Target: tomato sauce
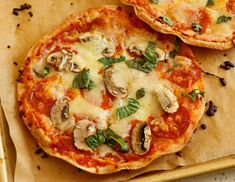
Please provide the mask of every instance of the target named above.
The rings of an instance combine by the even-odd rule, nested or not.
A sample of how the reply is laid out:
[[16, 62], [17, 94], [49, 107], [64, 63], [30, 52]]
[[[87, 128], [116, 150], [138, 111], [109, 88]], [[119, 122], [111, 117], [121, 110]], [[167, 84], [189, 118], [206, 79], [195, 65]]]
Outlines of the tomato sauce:
[[206, 9], [201, 9], [199, 12], [199, 23], [202, 27], [201, 33], [205, 32], [208, 26], [210, 25], [211, 21], [210, 16]]
[[183, 134], [184, 134], [188, 127], [190, 123], [190, 114], [188, 110], [185, 107], [181, 106], [180, 106], [177, 112], [176, 112], [172, 114], [168, 113], [164, 113], [161, 117], [161, 118], [168, 127], [168, 129], [163, 131], [160, 127], [153, 124], [151, 124], [151, 127], [154, 134], [156, 136], [159, 138], [175, 139], [179, 137]]
[[28, 95], [28, 100], [31, 105], [34, 109], [40, 113], [45, 115], [48, 116], [50, 115], [50, 111], [52, 106], [54, 105], [55, 101], [51, 96], [47, 95], [45, 95], [45, 93], [44, 89], [45, 85], [43, 85], [43, 82], [38, 82], [32, 89], [32, 90]]
[[107, 92], [105, 93], [103, 93], [103, 102], [101, 103], [101, 107], [106, 110], [109, 109], [111, 109], [112, 108], [114, 103], [115, 97], [114, 97]]

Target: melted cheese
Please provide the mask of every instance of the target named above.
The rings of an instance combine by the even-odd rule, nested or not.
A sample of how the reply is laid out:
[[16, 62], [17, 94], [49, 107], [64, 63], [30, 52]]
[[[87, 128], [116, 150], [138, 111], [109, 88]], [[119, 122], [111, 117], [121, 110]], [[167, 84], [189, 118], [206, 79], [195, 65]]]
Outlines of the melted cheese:
[[103, 110], [103, 109], [95, 105], [90, 103], [83, 98], [84, 97], [78, 96], [75, 99], [70, 102], [69, 101], [70, 108], [70, 112], [75, 113], [82, 116], [87, 116], [85, 117], [91, 118], [97, 121], [97, 128], [100, 129], [106, 129], [107, 127], [107, 122], [109, 114], [110, 113], [106, 110]]

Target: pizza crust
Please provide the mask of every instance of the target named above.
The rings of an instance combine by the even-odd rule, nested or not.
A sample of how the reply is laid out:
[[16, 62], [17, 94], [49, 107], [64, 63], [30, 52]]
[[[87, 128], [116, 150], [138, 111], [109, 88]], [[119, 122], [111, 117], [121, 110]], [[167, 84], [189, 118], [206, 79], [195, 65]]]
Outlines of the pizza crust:
[[[187, 129], [183, 135], [175, 140], [166, 140], [166, 144], [167, 148], [165, 150], [156, 152], [152, 155], [135, 161], [124, 162], [119, 164], [111, 163], [105, 166], [87, 167], [76, 162], [76, 158], [74, 158], [66, 154], [61, 153], [52, 148], [51, 145], [53, 141], [48, 137], [47, 129], [50, 129], [49, 125], [45, 122], [43, 125], [43, 129], [36, 123], [34, 123], [26, 117], [31, 113], [35, 113], [35, 111], [30, 105], [27, 98], [25, 97], [30, 88], [34, 83], [34, 81], [30, 82], [24, 82], [28, 74], [30, 75], [31, 70], [29, 65], [37, 59], [38, 57], [37, 53], [41, 48], [45, 44], [53, 37], [58, 34], [63, 30], [64, 30], [70, 25], [79, 21], [82, 25], [82, 17], [91, 16], [98, 16], [97, 12], [101, 10], [110, 11], [117, 11], [118, 7], [114, 6], [100, 6], [102, 7], [92, 8], [85, 11], [74, 14], [69, 17], [56, 29], [52, 33], [47, 35], [31, 48], [26, 58], [26, 62], [23, 68], [23, 75], [19, 75], [23, 80], [18, 83], [17, 92], [18, 96], [19, 110], [24, 121], [24, 122], [41, 147], [46, 153], [64, 160], [81, 169], [91, 173], [98, 174], [108, 174], [116, 172], [121, 170], [128, 169], [138, 169], [144, 167], [150, 163], [156, 158], [169, 153], [173, 153], [178, 151], [182, 149], [187, 143], [190, 139], [195, 129], [197, 124], [201, 117], [204, 111], [205, 105], [205, 98], [202, 99], [196, 109], [192, 111], [191, 116], [192, 119]], [[194, 87], [204, 89], [202, 78], [200, 78], [198, 82], [194, 84]], [[33, 117], [37, 116], [39, 120], [45, 120], [45, 117], [36, 113]]]
[[138, 17], [149, 25], [155, 30], [162, 33], [167, 34], [172, 34], [177, 36], [187, 44], [196, 46], [210, 48], [210, 49], [225, 50], [232, 48], [235, 44], [235, 38], [234, 36], [235, 32], [232, 33], [232, 35], [223, 40], [202, 40], [201, 36], [199, 35], [191, 35], [189, 34], [187, 35], [179, 31], [174, 30], [173, 28], [163, 23], [156, 19], [155, 19], [150, 15], [143, 9], [135, 4], [135, 2], [131, 0], [121, 0], [124, 4], [133, 6], [135, 12]]

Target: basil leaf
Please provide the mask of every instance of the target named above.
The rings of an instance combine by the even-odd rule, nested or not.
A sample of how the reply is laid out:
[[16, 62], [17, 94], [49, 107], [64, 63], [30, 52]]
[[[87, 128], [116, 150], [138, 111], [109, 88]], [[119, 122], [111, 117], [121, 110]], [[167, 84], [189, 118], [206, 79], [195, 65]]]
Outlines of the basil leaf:
[[154, 69], [156, 64], [158, 63], [158, 59], [155, 51], [156, 43], [154, 42], [149, 42], [145, 51], [144, 55], [142, 57], [131, 60], [126, 61], [127, 66], [130, 68], [145, 72], [146, 73], [148, 73]]
[[88, 136], [85, 140], [85, 141], [89, 147], [93, 150], [96, 149], [99, 143], [99, 141], [96, 135], [90, 135], [92, 136]]
[[208, 0], [206, 6], [210, 6], [214, 5], [214, 0]]
[[174, 50], [170, 52], [170, 56], [171, 58], [175, 58], [178, 53], [180, 44], [180, 40], [177, 36], [174, 44], [175, 44], [175, 49]]
[[205, 94], [205, 92], [200, 92], [200, 90], [196, 89], [195, 88], [192, 92], [188, 93], [182, 93], [182, 96], [186, 96], [190, 98], [193, 102], [195, 102], [197, 97], [198, 97], [200, 94], [203, 98]]
[[78, 88], [83, 89], [87, 88], [89, 90], [93, 88], [94, 88], [95, 85], [94, 80], [93, 82], [90, 78], [90, 70], [88, 69], [84, 69], [74, 77], [72, 84], [73, 88]]
[[159, 2], [159, 0], [151, 0], [152, 3], [158, 4]]
[[104, 131], [103, 131], [106, 141], [107, 145], [108, 145], [113, 148], [116, 149], [118, 149], [114, 146], [117, 145], [120, 147], [120, 151], [123, 152], [127, 152], [129, 150], [128, 145], [125, 141], [125, 140], [115, 133], [110, 129], [109, 128], [107, 129]]
[[200, 32], [202, 30], [202, 26], [200, 24], [196, 23], [192, 23], [192, 29], [197, 32]]
[[105, 143], [106, 140], [104, 135], [103, 131], [99, 130], [97, 134], [88, 136], [85, 140], [85, 141], [89, 147], [93, 150], [97, 148], [97, 146], [101, 143]]
[[119, 57], [121, 58], [116, 58], [106, 57], [96, 60], [104, 65], [104, 68], [106, 68], [110, 66], [115, 63], [122, 62], [126, 61], [125, 60], [125, 57], [123, 56]]
[[50, 68], [46, 66], [45, 66], [42, 71], [41, 73], [37, 72], [34, 68], [33, 72], [34, 72], [36, 76], [40, 77], [44, 77], [48, 75], [50, 71]]
[[223, 15], [219, 17], [218, 16], [216, 23], [218, 24], [225, 23], [231, 20], [233, 18], [228, 16]]
[[144, 97], [145, 95], [145, 90], [146, 89], [142, 88], [136, 91], [136, 99], [139, 99]]
[[164, 21], [163, 22], [169, 25], [169, 26], [173, 26], [173, 21], [169, 18], [165, 16], [159, 16], [160, 19]]
[[119, 119], [122, 119], [131, 115], [135, 113], [140, 107], [140, 105], [138, 101], [132, 98], [128, 98], [128, 102], [127, 106], [122, 107], [117, 109], [117, 115]]

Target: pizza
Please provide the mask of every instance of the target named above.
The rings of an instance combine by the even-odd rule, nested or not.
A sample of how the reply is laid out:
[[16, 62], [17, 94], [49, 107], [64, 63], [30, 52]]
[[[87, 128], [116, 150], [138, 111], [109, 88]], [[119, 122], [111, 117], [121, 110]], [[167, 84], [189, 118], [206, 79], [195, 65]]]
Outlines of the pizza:
[[136, 169], [144, 167], [156, 158], [162, 155], [179, 151], [187, 144], [204, 110], [205, 101], [202, 71], [189, 47], [174, 36], [157, 33], [146, 24], [137, 18], [134, 14], [115, 6], [101, 6], [76, 13], [67, 18], [58, 28], [43, 38], [35, 45], [31, 49], [27, 56], [19, 78], [18, 89], [18, 100], [19, 110], [24, 122], [43, 150], [51, 155], [62, 159], [86, 171], [97, 174], [106, 174], [116, 172], [125, 169]]
[[186, 0], [182, 1], [172, 0], [122, 0], [123, 3], [128, 4], [134, 6], [136, 14], [141, 19], [147, 23], [154, 29], [159, 32], [169, 34], [173, 34], [179, 37], [188, 44], [197, 46], [204, 47], [221, 50], [225, 50], [231, 48], [235, 43], [235, 0]]

